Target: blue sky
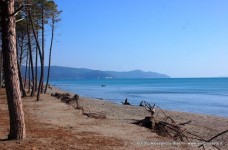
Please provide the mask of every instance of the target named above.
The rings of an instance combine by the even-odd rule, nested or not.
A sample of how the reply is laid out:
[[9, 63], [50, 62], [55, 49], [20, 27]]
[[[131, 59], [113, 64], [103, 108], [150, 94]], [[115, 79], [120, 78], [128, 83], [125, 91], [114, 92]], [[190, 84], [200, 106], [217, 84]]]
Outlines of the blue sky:
[[53, 51], [53, 65], [95, 69], [102, 70], [127, 71], [129, 70], [140, 69], [144, 71], [153, 71], [167, 74], [173, 77], [207, 77], [228, 76], [228, 0], [63, 0], [55, 0], [62, 12], [62, 21], [58, 24], [56, 40]]

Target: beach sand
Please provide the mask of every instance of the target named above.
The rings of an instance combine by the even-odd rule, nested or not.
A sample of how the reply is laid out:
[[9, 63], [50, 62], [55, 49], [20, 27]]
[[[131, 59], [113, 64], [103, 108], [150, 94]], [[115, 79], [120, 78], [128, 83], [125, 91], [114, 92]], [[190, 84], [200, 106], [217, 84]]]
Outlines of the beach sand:
[[[9, 123], [6, 99], [3, 88], [0, 91], [0, 114], [1, 118], [0, 125], [0, 149], [49, 149], [98, 149], [102, 150], [113, 149], [131, 149], [129, 150], [140, 149], [168, 150], [197, 149], [198, 144], [191, 143], [197, 141], [190, 140], [184, 143], [180, 143], [169, 138], [159, 136], [149, 129], [132, 124], [134, 122], [145, 118], [145, 116], [150, 116], [150, 113], [142, 107], [136, 106], [131, 106], [116, 104], [103, 100], [98, 100], [80, 97], [79, 104], [84, 107], [85, 112], [102, 113], [106, 115], [107, 119], [98, 119], [90, 118], [82, 114], [81, 110], [76, 110], [70, 105], [63, 103], [57, 98], [50, 96], [51, 93], [60, 92], [64, 92], [55, 88], [53, 88], [47, 92], [49, 93], [41, 95], [41, 100], [37, 102], [34, 98], [27, 97], [22, 99], [25, 112], [27, 138], [22, 141], [5, 141], [9, 130]], [[177, 123], [191, 120], [191, 123], [184, 127], [190, 132], [198, 135], [207, 140], [221, 132], [228, 129], [228, 118], [224, 117], [218, 117], [206, 115], [194, 114], [182, 112], [170, 111], [165, 110], [165, 113], [172, 117]], [[225, 150], [228, 146], [228, 135], [227, 133], [213, 140], [212, 142], [219, 142], [220, 148]], [[158, 111], [158, 117], [162, 117], [162, 113]], [[206, 148], [211, 148], [208, 144]]]

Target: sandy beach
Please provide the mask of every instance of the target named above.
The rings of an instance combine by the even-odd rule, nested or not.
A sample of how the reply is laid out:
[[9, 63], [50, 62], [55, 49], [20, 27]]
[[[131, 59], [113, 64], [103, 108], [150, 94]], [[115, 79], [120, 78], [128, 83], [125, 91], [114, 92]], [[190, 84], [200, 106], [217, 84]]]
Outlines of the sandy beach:
[[154, 0], [100, 0], [96, 1], [74, 0], [69, 1], [57, 0], [0, 0], [0, 140], [0, 150], [228, 150], [228, 41], [228, 0], [217, 1], [183, 0], [164, 1]]
[[[198, 149], [199, 143], [195, 140], [191, 140], [183, 142], [178, 141], [165, 137], [160, 136], [148, 129], [131, 123], [143, 119], [151, 114], [142, 107], [116, 104], [103, 100], [98, 100], [80, 97], [79, 104], [84, 108], [85, 112], [100, 113], [105, 114], [106, 119], [98, 119], [90, 118], [82, 114], [81, 110], [74, 109], [71, 105], [65, 104], [58, 99], [51, 96], [51, 93], [60, 92], [65, 92], [55, 88], [53, 88], [47, 92], [49, 93], [41, 95], [41, 100], [37, 102], [34, 98], [27, 97], [22, 99], [26, 117], [27, 138], [22, 141], [8, 141], [6, 140], [9, 128], [9, 124], [6, 98], [4, 89], [1, 89], [0, 96], [0, 113], [1, 117], [0, 126], [0, 149], [35, 149], [105, 149], [103, 150], [112, 149], [158, 149], [165, 150]], [[223, 117], [219, 117], [181, 112], [170, 111], [164, 110], [166, 114], [173, 118], [177, 123], [184, 122], [191, 120], [191, 123], [183, 127], [190, 132], [198, 135], [205, 139], [209, 139], [222, 131], [227, 130], [228, 126], [228, 118]], [[228, 146], [228, 134], [226, 133], [211, 141], [212, 142], [221, 149], [225, 150]], [[163, 117], [159, 111], [157, 112], [157, 117]], [[210, 142], [206, 147], [207, 149], [211, 149]]]

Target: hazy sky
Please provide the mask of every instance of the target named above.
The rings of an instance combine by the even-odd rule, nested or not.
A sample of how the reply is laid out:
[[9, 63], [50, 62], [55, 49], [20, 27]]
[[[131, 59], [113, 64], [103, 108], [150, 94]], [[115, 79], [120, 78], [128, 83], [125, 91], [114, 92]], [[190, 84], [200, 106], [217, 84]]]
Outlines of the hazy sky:
[[61, 36], [57, 36], [53, 51], [53, 65], [76, 67], [103, 70], [128, 71], [129, 70], [140, 69], [144, 71], [151, 71], [164, 73], [173, 77], [199, 77], [228, 76], [228, 0], [63, 0], [56, 0], [59, 8], [63, 10], [62, 17], [62, 22], [58, 24], [57, 32]]

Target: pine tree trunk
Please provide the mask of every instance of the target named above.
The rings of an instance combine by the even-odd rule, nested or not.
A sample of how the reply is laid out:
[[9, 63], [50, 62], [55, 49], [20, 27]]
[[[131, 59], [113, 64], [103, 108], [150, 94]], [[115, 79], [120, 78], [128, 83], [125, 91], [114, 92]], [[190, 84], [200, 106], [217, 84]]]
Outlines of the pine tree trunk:
[[[38, 39], [37, 35], [36, 34], [35, 29], [33, 25], [33, 19], [31, 15], [30, 11], [28, 11], [28, 14], [31, 25], [33, 32], [34, 37], [36, 42], [36, 45], [39, 51], [39, 54], [41, 66], [44, 66], [43, 63], [42, 58], [42, 54]], [[39, 83], [37, 94], [37, 101], [41, 100], [40, 99], [40, 94], [42, 79], [42, 73], [41, 73]], [[42, 72], [42, 67], [41, 68], [41, 72]]]
[[[30, 71], [31, 73], [30, 68], [31, 68], [30, 65], [31, 64], [29, 60], [28, 64], [29, 62], [28, 71], [28, 93], [32, 92], [31, 91], [31, 80], [30, 73], [31, 75]], [[30, 57], [30, 56], [29, 55], [29, 57]]]
[[[22, 77], [21, 72], [21, 68], [19, 64], [20, 60], [19, 62], [19, 59], [17, 59], [18, 73], [20, 86], [21, 94], [22, 92], [22, 97], [25, 97], [26, 95], [25, 89], [24, 89]], [[19, 46], [18, 42], [18, 38], [17, 37], [16, 43], [17, 47], [16, 45], [17, 51], [17, 58], [19, 58], [18, 52], [19, 54], [18, 50], [19, 52], [18, 44]]]
[[[38, 47], [36, 44], [36, 54], [35, 67], [35, 92], [37, 92], [37, 87], [38, 73]], [[38, 35], [38, 30], [37, 32], [37, 37]]]
[[41, 62], [42, 60], [41, 71], [41, 81], [40, 90], [42, 94], [43, 92], [43, 87], [44, 73], [44, 45], [45, 47], [44, 42], [44, 2], [42, 2], [42, 58]]
[[0, 88], [2, 85], [2, 67], [3, 63], [2, 58], [2, 51], [0, 51]]
[[51, 41], [49, 54], [49, 58], [48, 71], [46, 85], [45, 90], [45, 94], [47, 92], [47, 88], [49, 83], [50, 72], [51, 60], [52, 50], [54, 35], [54, 20], [52, 17], [52, 32]]
[[22, 139], [26, 137], [25, 129], [24, 114], [22, 106], [21, 94], [20, 91], [18, 75], [17, 59], [16, 48], [16, 30], [15, 32], [16, 25], [15, 20], [15, 16], [11, 15], [14, 13], [14, 0], [0, 0], [1, 5], [2, 31], [2, 48], [3, 52], [5, 80], [7, 99], [9, 112], [10, 120], [10, 132], [8, 136], [9, 139], [15, 139], [17, 140]]
[[28, 61], [28, 52], [27, 50], [26, 63], [25, 73], [24, 76], [25, 74], [24, 81], [24, 87], [28, 86], [27, 85], [27, 75]]
[[[27, 18], [27, 30], [28, 44], [29, 55], [30, 61], [30, 70], [32, 78], [32, 87], [31, 86], [32, 89], [30, 97], [31, 95], [31, 97], [34, 96], [35, 88], [34, 84], [35, 85], [34, 71], [33, 62], [32, 49], [31, 45], [30, 32], [30, 28], [29, 21]], [[29, 81], [31, 81], [30, 76], [29, 77]], [[29, 83], [30, 85], [31, 83], [31, 82]], [[28, 13], [27, 14], [28, 16]]]
[[17, 63], [18, 65], [18, 73], [20, 85], [20, 89], [22, 93], [22, 97], [26, 97], [26, 92], [24, 88], [22, 77], [21, 72], [21, 68], [19, 64], [19, 62]]
[[21, 42], [20, 49], [21, 50], [19, 60], [20, 60], [19, 62], [20, 68], [22, 64], [22, 58], [24, 51], [23, 49], [24, 45], [24, 33], [21, 38]]

